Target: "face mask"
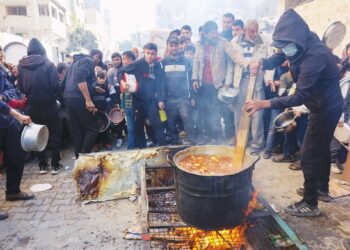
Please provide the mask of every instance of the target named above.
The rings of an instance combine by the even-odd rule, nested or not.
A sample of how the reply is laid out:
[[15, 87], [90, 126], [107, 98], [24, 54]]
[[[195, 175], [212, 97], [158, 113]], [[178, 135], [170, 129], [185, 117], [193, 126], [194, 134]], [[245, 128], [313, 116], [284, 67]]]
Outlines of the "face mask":
[[296, 55], [298, 51], [298, 49], [295, 43], [289, 43], [289, 44], [282, 48], [282, 52], [288, 57], [292, 57]]

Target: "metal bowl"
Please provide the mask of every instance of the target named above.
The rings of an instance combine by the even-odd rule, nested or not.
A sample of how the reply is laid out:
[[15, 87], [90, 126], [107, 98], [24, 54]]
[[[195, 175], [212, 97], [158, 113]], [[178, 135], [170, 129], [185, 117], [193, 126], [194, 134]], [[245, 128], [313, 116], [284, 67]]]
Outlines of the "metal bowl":
[[119, 108], [113, 108], [109, 113], [109, 117], [110, 121], [114, 123], [114, 124], [118, 124], [123, 121], [125, 117], [122, 112], [121, 112]]
[[273, 122], [274, 127], [277, 132], [286, 132], [286, 133], [290, 132], [294, 130], [296, 126], [296, 122], [295, 121], [296, 117], [293, 110], [289, 110], [284, 112], [283, 112], [276, 117]]
[[238, 89], [234, 88], [230, 88], [220, 87], [218, 90], [218, 99], [223, 102], [229, 104], [235, 101], [236, 97], [237, 97], [239, 92]]
[[98, 127], [98, 131], [101, 133], [105, 131], [109, 128], [110, 124], [110, 122], [109, 118], [107, 114], [101, 111], [96, 111], [95, 114], [94, 114], [97, 120]]
[[49, 136], [49, 132], [48, 128], [44, 125], [34, 124], [36, 123], [32, 123], [26, 126], [25, 126], [22, 132], [21, 137], [21, 145], [24, 151], [35, 151], [39, 152], [43, 151], [46, 147], [48, 142]]

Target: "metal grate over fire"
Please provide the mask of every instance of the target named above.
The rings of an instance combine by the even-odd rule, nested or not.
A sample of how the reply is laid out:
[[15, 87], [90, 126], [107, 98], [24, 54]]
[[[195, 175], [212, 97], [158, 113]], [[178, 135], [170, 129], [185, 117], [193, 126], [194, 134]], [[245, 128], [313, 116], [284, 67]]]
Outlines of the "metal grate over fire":
[[176, 201], [174, 181], [174, 170], [172, 166], [165, 164], [159, 165], [146, 165], [141, 174], [141, 212], [143, 239], [143, 243], [144, 249], [185, 250], [218, 250], [235, 249], [239, 250], [248, 249], [307, 249], [288, 226], [273, 210], [263, 198], [255, 194], [249, 204], [247, 212], [247, 217], [244, 223], [232, 229], [216, 230], [213, 231], [203, 230], [188, 226], [182, 221], [176, 211]]

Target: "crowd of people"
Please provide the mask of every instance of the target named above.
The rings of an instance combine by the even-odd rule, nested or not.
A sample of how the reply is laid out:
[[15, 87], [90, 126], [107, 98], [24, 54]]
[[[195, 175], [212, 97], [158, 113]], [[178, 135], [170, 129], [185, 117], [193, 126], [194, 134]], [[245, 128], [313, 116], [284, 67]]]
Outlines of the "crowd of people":
[[[263, 158], [278, 162], [289, 162], [292, 170], [301, 170], [299, 152], [306, 140], [311, 140], [308, 136], [304, 139], [308, 125], [310, 109], [320, 103], [317, 99], [305, 106], [302, 100], [311, 96], [302, 96], [314, 86], [297, 87], [295, 74], [301, 70], [292, 67], [299, 58], [293, 58], [301, 48], [306, 49], [308, 45], [303, 35], [310, 33], [304, 21], [298, 23], [300, 37], [296, 37], [297, 43], [274, 44], [276, 48], [282, 48], [282, 54], [271, 45], [271, 40], [260, 31], [258, 20], [237, 20], [232, 13], [227, 13], [222, 16], [222, 32], [214, 21], [206, 21], [198, 30], [199, 41], [193, 42], [191, 26], [187, 25], [170, 32], [166, 42], [166, 50], [164, 55], [159, 55], [157, 45], [151, 42], [144, 45], [142, 51], [136, 48], [120, 53], [114, 52], [109, 61], [104, 61], [102, 52], [97, 49], [91, 50], [89, 54], [74, 54], [67, 63], [60, 63], [56, 66], [47, 58], [45, 49], [37, 38], [32, 38], [28, 46], [28, 55], [19, 61], [17, 66], [4, 64], [4, 52], [1, 51], [0, 106], [1, 111], [0, 140], [7, 164], [20, 166], [15, 175], [15, 188], [7, 187], [7, 193], [11, 200], [11, 194], [18, 194], [23, 165], [13, 154], [21, 151], [19, 144], [19, 137], [9, 130], [15, 130], [20, 133], [19, 125], [15, 125], [14, 118], [25, 123], [32, 122], [48, 126], [50, 135], [48, 149], [37, 154], [40, 174], [46, 174], [49, 169], [47, 150], [51, 151], [51, 174], [57, 174], [62, 170], [60, 149], [72, 139], [77, 159], [80, 153], [90, 153], [104, 148], [108, 150], [121, 147], [125, 143], [128, 149], [145, 148], [151, 146], [157, 146], [182, 144], [186, 145], [221, 144], [235, 145], [235, 138], [243, 110], [251, 110], [252, 122], [250, 134], [250, 154], [262, 154]], [[272, 121], [285, 110], [289, 106], [297, 117], [295, 130], [283, 133], [276, 132]], [[107, 130], [100, 134], [96, 112], [101, 111], [108, 114], [116, 106], [126, 118], [118, 124], [111, 124]], [[332, 172], [341, 173], [344, 160], [341, 144], [333, 138], [331, 145]], [[350, 65], [350, 46], [347, 46], [343, 58], [331, 57], [340, 70], [342, 79], [348, 86]], [[253, 99], [269, 100], [258, 104], [254, 102], [246, 104], [246, 96], [248, 83], [252, 74], [257, 75]], [[233, 101], [228, 102], [218, 99], [219, 88], [232, 88], [239, 94]], [[345, 102], [342, 116], [338, 126], [350, 121], [349, 90], [342, 94]], [[131, 92], [131, 79], [136, 79], [137, 90]], [[33, 197], [22, 193], [16, 199], [26, 199]], [[342, 99], [329, 103], [330, 110], [341, 101]], [[284, 55], [276, 59], [263, 60], [277, 55]], [[312, 67], [315, 72], [324, 68], [322, 64], [318, 68]], [[13, 174], [10, 169], [7, 173], [9, 179]], [[299, 79], [307, 79], [308, 75], [301, 75]], [[262, 108], [272, 108], [267, 111], [259, 110]], [[338, 68], [333, 68], [331, 73], [337, 72]], [[281, 34], [288, 38], [291, 34]]]

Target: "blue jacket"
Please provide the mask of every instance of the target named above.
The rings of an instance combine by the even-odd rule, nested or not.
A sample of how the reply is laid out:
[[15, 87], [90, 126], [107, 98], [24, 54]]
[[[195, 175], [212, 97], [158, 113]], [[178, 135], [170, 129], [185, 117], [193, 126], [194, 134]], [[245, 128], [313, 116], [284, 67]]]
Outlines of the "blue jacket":
[[1, 64], [0, 67], [0, 96], [1, 96], [3, 101], [6, 102], [7, 102], [16, 97], [17, 96], [16, 91], [16, 90], [12, 84], [7, 78], [7, 74], [5, 70]]
[[6, 102], [0, 101], [0, 129], [8, 128], [15, 120], [9, 113], [10, 111], [10, 107], [5, 103]]

